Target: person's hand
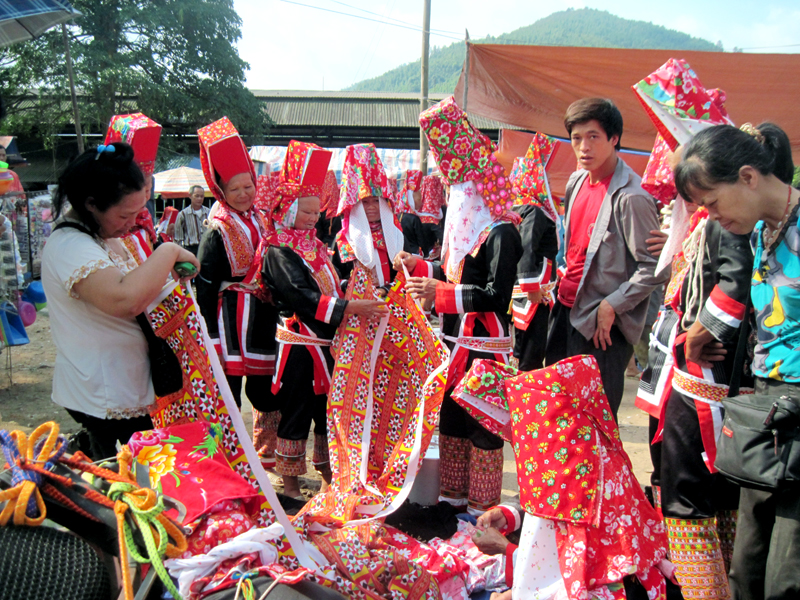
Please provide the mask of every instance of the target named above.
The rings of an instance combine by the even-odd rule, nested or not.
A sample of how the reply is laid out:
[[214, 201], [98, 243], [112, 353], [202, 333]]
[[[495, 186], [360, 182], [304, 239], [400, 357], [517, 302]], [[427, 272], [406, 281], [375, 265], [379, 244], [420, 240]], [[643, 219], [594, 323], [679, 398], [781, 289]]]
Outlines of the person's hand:
[[492, 592], [489, 600], [512, 600], [512, 590], [511, 589], [501, 592]]
[[354, 315], [362, 317], [366, 319], [380, 319], [389, 312], [385, 302], [376, 300], [350, 300], [345, 308], [344, 315]]
[[409, 273], [413, 272], [420, 257], [401, 250], [395, 257], [393, 261], [393, 266], [396, 271], [401, 272], [404, 264]]
[[188, 277], [182, 276], [173, 269], [172, 270], [172, 276], [175, 281], [185, 282], [192, 279], [200, 272], [200, 264], [198, 258], [192, 253], [176, 244], [174, 244], [179, 250], [175, 262], [175, 263], [184, 262], [189, 262], [195, 266], [197, 270], [195, 274]]
[[727, 353], [722, 344], [716, 340], [712, 333], [705, 328], [699, 321], [695, 321], [688, 331], [684, 348], [686, 359], [699, 365], [705, 368], [712, 368], [714, 362], [719, 362], [724, 360]]
[[604, 351], [613, 344], [610, 337], [610, 332], [615, 320], [616, 314], [614, 309], [608, 301], [605, 299], [600, 302], [597, 314], [597, 325], [595, 333], [593, 337], [593, 341], [595, 348], [600, 348]]
[[505, 529], [507, 526], [507, 521], [505, 515], [501, 509], [496, 506], [477, 517], [477, 528], [486, 529], [493, 527], [499, 530]]
[[645, 240], [647, 245], [647, 249], [653, 257], [659, 257], [666, 242], [669, 236], [668, 232], [657, 230], [650, 230], [651, 237]]
[[534, 304], [540, 303], [544, 295], [544, 291], [541, 287], [540, 289], [534, 292], [528, 292], [527, 297], [530, 302]]
[[406, 290], [416, 299], [423, 300], [431, 300], [435, 299], [437, 280], [425, 277], [410, 277], [405, 286]]
[[471, 538], [481, 552], [488, 555], [504, 554], [509, 543], [505, 536], [500, 533], [498, 529], [491, 527], [483, 531], [478, 530]]

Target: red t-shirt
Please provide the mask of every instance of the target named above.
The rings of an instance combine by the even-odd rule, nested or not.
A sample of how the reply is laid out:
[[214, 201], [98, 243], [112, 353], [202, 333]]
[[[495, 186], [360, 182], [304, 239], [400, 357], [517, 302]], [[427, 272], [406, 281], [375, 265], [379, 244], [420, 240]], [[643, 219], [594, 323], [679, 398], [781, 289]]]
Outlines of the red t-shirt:
[[591, 184], [588, 176], [584, 181], [573, 202], [570, 215], [569, 234], [570, 241], [565, 255], [566, 265], [566, 272], [559, 285], [558, 299], [563, 305], [571, 308], [574, 304], [579, 285], [582, 277], [589, 243], [601, 204], [607, 192], [613, 173], [605, 179], [595, 184]]

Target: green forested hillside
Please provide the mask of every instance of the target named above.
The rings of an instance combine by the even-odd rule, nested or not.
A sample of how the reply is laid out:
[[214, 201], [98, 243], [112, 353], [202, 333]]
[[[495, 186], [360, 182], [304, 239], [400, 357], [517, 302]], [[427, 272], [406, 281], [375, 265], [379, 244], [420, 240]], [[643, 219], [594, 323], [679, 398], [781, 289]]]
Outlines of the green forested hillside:
[[[502, 35], [471, 41], [480, 43], [543, 45], [654, 49], [670, 49], [712, 51], [721, 49], [708, 41], [694, 37], [647, 22], [624, 19], [605, 11], [586, 9], [570, 9], [552, 14], [530, 25]], [[464, 42], [456, 42], [448, 46], [432, 49], [430, 56], [429, 87], [431, 92], [449, 93], [453, 90], [459, 77], [465, 54]], [[416, 61], [396, 68], [378, 77], [358, 82], [345, 90], [359, 91], [420, 92], [420, 62]]]

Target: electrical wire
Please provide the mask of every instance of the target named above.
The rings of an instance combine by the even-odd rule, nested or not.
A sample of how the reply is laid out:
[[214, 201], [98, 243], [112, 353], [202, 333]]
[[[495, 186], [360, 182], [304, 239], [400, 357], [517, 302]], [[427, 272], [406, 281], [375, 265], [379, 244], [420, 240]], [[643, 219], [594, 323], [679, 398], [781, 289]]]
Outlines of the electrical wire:
[[[342, 2], [338, 0], [328, 0], [331, 2], [350, 8], [357, 10], [383, 18], [400, 23], [407, 25], [414, 26], [414, 24], [410, 23], [391, 17], [386, 17], [377, 13], [355, 6]], [[458, 36], [459, 32], [431, 28], [430, 31], [433, 32], [437, 32], [455, 35]]]
[[[422, 28], [385, 21], [380, 21], [380, 20], [326, 8], [306, 4], [290, 0], [278, 0], [281, 2], [319, 10], [332, 13], [383, 24], [414, 31], [422, 32]], [[463, 41], [463, 37], [457, 37], [440, 33], [435, 33], [433, 30], [429, 31], [430, 35], [447, 38], [459, 41]]]

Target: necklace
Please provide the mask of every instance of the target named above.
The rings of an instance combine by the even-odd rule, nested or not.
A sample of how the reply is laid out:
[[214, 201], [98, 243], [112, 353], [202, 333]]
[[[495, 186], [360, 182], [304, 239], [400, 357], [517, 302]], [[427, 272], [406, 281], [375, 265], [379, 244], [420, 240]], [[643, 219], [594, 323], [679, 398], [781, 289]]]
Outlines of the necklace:
[[[781, 219], [776, 225], [775, 229], [770, 228], [767, 226], [764, 231], [764, 238], [765, 250], [769, 250], [779, 235], [790, 210], [792, 186], [788, 186], [788, 192], [787, 201], [784, 213]], [[771, 232], [767, 235], [767, 228]]]

